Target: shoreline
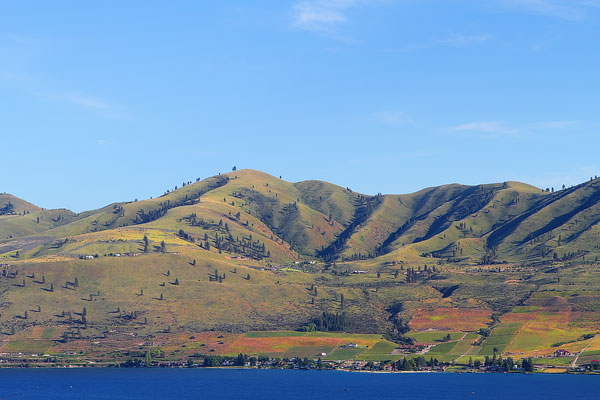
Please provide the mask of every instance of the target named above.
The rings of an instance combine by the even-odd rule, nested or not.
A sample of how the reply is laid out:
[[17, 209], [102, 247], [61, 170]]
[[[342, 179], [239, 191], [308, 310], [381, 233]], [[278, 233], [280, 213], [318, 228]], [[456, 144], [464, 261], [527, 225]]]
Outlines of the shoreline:
[[500, 375], [507, 374], [534, 375], [579, 375], [600, 376], [600, 372], [594, 372], [588, 371], [582, 372], [570, 371], [552, 373], [554, 372], [534, 371], [535, 372], [514, 371], [504, 371], [500, 372], [494, 371], [473, 371], [475, 370], [437, 371], [426, 370], [420, 371], [381, 371], [326, 368], [321, 369], [315, 368], [270, 368], [217, 366], [211, 367], [164, 366], [139, 367], [125, 366], [91, 365], [84, 366], [82, 365], [76, 365], [58, 366], [54, 365], [48, 366], [38, 365], [40, 366], [0, 366], [0, 370], [48, 370], [83, 369], [128, 369], [126, 370], [136, 369], [141, 370], [146, 369], [151, 370], [172, 369], [217, 370], [257, 371], [273, 370], [306, 372], [307, 371], [357, 373], [378, 374], [454, 374], [458, 375], [463, 374], [479, 374], [483, 375], [494, 374]]

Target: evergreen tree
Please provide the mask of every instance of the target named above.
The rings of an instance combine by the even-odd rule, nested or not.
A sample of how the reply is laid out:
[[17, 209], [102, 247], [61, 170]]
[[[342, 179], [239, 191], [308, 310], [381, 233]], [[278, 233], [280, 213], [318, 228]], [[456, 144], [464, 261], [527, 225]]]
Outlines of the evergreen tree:
[[526, 359], [523, 359], [522, 364], [523, 370], [527, 372], [533, 372], [534, 370], [534, 366], [533, 361], [531, 357], [530, 357]]
[[143, 240], [144, 245], [143, 250], [144, 253], [148, 253], [149, 251], [149, 240], [147, 236], [148, 235], [144, 235]]

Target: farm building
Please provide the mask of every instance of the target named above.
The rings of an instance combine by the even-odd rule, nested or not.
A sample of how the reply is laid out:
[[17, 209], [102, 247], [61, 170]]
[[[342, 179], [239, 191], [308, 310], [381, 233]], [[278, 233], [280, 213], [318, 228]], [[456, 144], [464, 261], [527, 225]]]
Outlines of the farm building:
[[557, 349], [554, 353], [554, 357], [564, 357], [573, 355], [568, 351], [563, 349]]

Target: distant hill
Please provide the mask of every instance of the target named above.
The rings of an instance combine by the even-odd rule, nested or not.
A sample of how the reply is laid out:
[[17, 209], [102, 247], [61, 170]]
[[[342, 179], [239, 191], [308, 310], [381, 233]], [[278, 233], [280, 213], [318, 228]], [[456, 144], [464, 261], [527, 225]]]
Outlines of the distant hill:
[[7, 193], [0, 193], [0, 216], [4, 215], [8, 215], [21, 214], [25, 212], [32, 212], [41, 210], [42, 209], [36, 206], [17, 197]]
[[0, 195], [0, 242], [19, 237], [38, 234], [67, 223], [73, 220], [76, 214], [71, 211], [65, 209], [51, 210], [43, 209], [39, 207], [10, 194], [4, 193]]
[[[314, 180], [292, 183], [259, 171], [241, 170], [184, 183], [155, 198], [131, 202], [120, 202], [77, 214], [65, 209], [47, 211], [8, 194], [0, 195], [0, 205], [5, 211], [0, 217], [0, 333], [5, 347], [20, 352], [44, 344], [57, 353], [85, 348], [110, 359], [126, 340], [141, 355], [138, 335], [151, 342], [156, 335], [182, 340], [179, 354], [191, 356], [205, 350], [196, 342], [183, 345], [194, 333], [210, 331], [236, 333], [258, 330], [334, 329], [350, 332], [383, 334], [395, 343], [406, 343], [405, 331], [412, 329], [419, 338], [432, 336], [466, 338], [454, 351], [445, 343], [448, 362], [470, 354], [480, 357], [494, 353], [496, 347], [518, 354], [552, 354], [556, 343], [586, 346], [600, 319], [600, 269], [600, 179], [556, 191], [544, 190], [516, 181], [471, 186], [456, 184], [427, 188], [412, 194], [362, 194], [345, 187]], [[255, 353], [272, 351], [248, 340]], [[538, 347], [539, 329], [552, 328]], [[493, 330], [487, 347], [485, 334], [478, 330], [485, 326]], [[213, 350], [218, 353], [221, 340], [230, 340], [218, 333]], [[105, 354], [91, 349], [102, 341]], [[308, 340], [304, 351], [314, 351]]]
[[[470, 186], [454, 184], [425, 189], [415, 193], [402, 195], [365, 195], [327, 182], [313, 181], [290, 183], [259, 171], [242, 170], [187, 183], [156, 198], [128, 203], [115, 203], [101, 209], [75, 215], [67, 210], [43, 210], [11, 195], [0, 195], [0, 205], [4, 204], [4, 212], [0, 219], [0, 238], [20, 238], [26, 255], [78, 255], [82, 248], [74, 249], [68, 246], [28, 253], [40, 244], [38, 239], [28, 243], [26, 236], [31, 235], [47, 237], [46, 242], [120, 228], [136, 226], [178, 233], [182, 231], [186, 241], [230, 253], [250, 255], [260, 261], [269, 257], [279, 261], [311, 257], [331, 262], [380, 259], [384, 262], [420, 263], [437, 261], [456, 263], [539, 262], [550, 260], [596, 259], [600, 254], [596, 239], [600, 232], [600, 181], [596, 179], [573, 187], [551, 192], [518, 182], [508, 182]], [[240, 243], [242, 237], [251, 238], [262, 253]], [[95, 251], [104, 252], [108, 248], [96, 242]]]

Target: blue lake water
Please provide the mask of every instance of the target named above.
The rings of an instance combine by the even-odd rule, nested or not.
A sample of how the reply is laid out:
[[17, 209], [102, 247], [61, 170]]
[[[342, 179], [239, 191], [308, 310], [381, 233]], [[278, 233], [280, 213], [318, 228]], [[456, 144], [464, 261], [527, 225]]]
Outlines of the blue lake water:
[[413, 374], [397, 374], [355, 373], [335, 371], [251, 370], [217, 369], [0, 369], [0, 400], [33, 399], [64, 400], [103, 399], [212, 399], [263, 399], [276, 398], [288, 400], [389, 399], [533, 399], [600, 399], [600, 376], [564, 375], [480, 374], [425, 373]]

